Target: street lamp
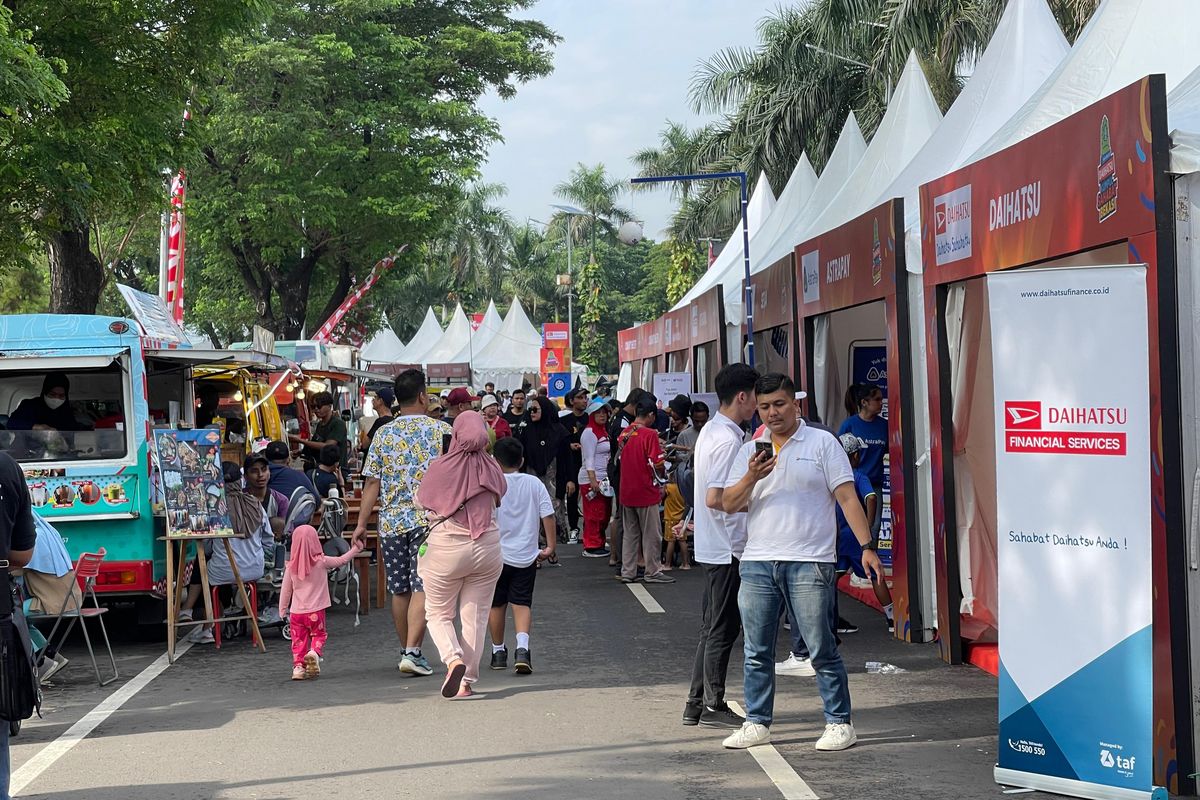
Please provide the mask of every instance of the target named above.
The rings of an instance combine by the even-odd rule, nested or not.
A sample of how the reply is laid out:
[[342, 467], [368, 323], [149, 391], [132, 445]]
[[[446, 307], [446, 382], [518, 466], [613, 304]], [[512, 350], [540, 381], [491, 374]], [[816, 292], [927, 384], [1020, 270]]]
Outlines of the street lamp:
[[740, 204], [742, 225], [744, 256], [744, 297], [747, 332], [747, 362], [752, 368], [755, 364], [754, 327], [753, 320], [754, 308], [749, 245], [748, 222], [747, 218], [748, 196], [747, 176], [745, 172], [723, 172], [715, 173], [633, 178], [631, 184], [709, 180], [738, 179], [740, 187]]
[[[573, 276], [572, 253], [572, 240], [569, 221], [568, 221], [566, 233], [567, 243], [568, 270], [566, 284], [568, 288], [567, 298], [568, 302], [568, 348], [574, 358], [573, 315]], [[591, 216], [588, 212], [569, 205], [551, 204], [551, 207], [568, 216]]]

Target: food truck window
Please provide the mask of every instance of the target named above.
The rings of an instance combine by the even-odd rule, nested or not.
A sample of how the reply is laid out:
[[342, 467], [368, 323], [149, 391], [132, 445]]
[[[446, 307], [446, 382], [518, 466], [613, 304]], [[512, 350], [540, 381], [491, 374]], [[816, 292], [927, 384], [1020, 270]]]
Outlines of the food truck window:
[[[58, 386], [45, 391], [48, 370], [17, 370], [4, 372], [0, 385], [0, 449], [22, 463], [122, 459], [128, 454], [127, 373], [118, 361], [107, 366], [87, 369], [80, 368], [52, 372], [66, 378], [65, 394]], [[64, 399], [60, 406], [53, 401]], [[48, 394], [51, 404], [44, 399]]]
[[199, 427], [218, 425], [224, 429], [224, 442], [229, 443], [244, 443], [251, 434], [247, 429], [245, 397], [240, 379], [228, 378], [208, 378], [197, 381], [194, 389], [197, 405], [195, 424]]

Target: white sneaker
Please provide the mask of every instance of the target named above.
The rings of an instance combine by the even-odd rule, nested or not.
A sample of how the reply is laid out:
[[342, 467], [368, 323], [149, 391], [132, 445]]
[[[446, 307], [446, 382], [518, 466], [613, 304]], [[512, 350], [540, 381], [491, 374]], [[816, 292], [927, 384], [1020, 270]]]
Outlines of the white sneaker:
[[177, 619], [182, 622], [185, 621], [189, 621], [193, 620], [193, 613], [194, 613], [192, 609], [180, 609]]
[[815, 744], [815, 749], [819, 751], [839, 751], [847, 749], [857, 742], [856, 732], [852, 724], [847, 722], [839, 724], [833, 723], [827, 724], [824, 733]]
[[213, 634], [212, 629], [202, 626], [197, 626], [187, 637], [187, 641], [198, 644], [214, 643], [215, 639]]
[[764, 725], [747, 721], [743, 724], [741, 728], [732, 734], [723, 741], [723, 746], [728, 749], [744, 749], [755, 746], [770, 743], [770, 729]]
[[816, 673], [809, 659], [805, 658], [800, 658], [793, 654], [789, 653], [788, 659], [775, 664], [775, 675], [799, 677], [814, 677]]

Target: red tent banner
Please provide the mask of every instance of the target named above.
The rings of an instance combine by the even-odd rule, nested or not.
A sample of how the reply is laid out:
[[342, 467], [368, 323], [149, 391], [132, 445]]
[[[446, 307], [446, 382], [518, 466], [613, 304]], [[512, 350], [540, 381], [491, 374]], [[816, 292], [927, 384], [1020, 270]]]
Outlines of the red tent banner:
[[177, 324], [183, 325], [185, 228], [184, 221], [184, 206], [186, 190], [186, 173], [181, 169], [171, 183], [169, 199], [171, 209], [169, 218], [167, 284], [166, 303], [172, 318]]

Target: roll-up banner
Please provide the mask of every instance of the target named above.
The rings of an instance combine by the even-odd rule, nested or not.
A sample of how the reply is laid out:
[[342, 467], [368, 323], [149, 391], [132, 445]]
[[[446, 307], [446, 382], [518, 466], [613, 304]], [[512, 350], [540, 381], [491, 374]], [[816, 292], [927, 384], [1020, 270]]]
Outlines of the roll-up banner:
[[1143, 265], [997, 272], [987, 276], [992, 339], [996, 429], [996, 478], [999, 608], [999, 756], [994, 778], [1000, 783], [1089, 798], [1167, 798], [1165, 790], [1152, 788], [1152, 683], [1151, 461], [1146, 270]]

